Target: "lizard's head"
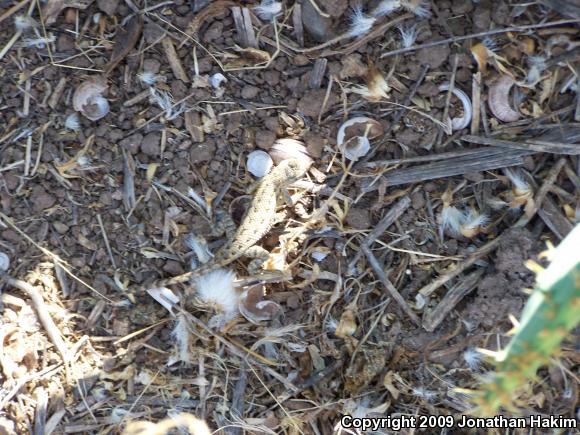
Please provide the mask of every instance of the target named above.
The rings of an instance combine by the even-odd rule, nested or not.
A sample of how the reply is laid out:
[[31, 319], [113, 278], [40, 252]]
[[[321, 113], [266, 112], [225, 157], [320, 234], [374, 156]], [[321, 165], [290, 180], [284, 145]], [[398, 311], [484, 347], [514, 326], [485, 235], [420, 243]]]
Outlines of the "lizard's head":
[[289, 183], [296, 181], [304, 176], [310, 166], [312, 162], [306, 159], [286, 159], [279, 163], [279, 165], [275, 168], [287, 181]]

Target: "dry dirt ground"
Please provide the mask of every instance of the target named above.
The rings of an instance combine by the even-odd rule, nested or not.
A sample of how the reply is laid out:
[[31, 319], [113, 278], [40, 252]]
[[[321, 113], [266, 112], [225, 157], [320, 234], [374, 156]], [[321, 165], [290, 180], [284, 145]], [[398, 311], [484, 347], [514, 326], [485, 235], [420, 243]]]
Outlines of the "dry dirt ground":
[[[283, 1], [281, 13], [272, 20], [252, 2], [216, 1], [0, 0], [0, 249], [11, 262], [0, 284], [0, 433], [121, 433], [129, 421], [155, 421], [184, 412], [198, 416], [220, 433], [332, 434], [341, 415], [456, 415], [471, 408], [468, 390], [476, 390], [491, 366], [475, 349], [496, 350], [507, 343], [511, 316], [518, 317], [535, 279], [524, 262], [544, 262], [539, 256], [549, 242], [557, 245], [577, 221], [580, 183], [578, 152], [580, 109], [577, 96], [579, 63], [577, 15], [530, 2], [451, 0], [408, 3], [386, 17], [349, 24], [358, 4], [368, 16], [380, 1]], [[287, 279], [271, 279], [265, 286], [263, 299], [274, 302], [260, 320], [239, 314], [219, 327], [209, 327], [217, 308], [193, 299], [183, 284], [171, 287], [183, 300], [171, 313], [147, 293], [129, 294], [134, 286], [189, 271], [192, 255], [187, 235], [205, 239], [214, 253], [225, 239], [212, 233], [216, 208], [227, 210], [239, 225], [256, 179], [247, 171], [246, 160], [252, 150], [270, 150], [276, 139], [302, 140], [314, 163], [302, 187], [302, 205], [259, 242], [274, 255], [266, 268], [285, 271]], [[560, 357], [516, 398], [520, 412], [573, 417], [578, 413], [578, 333], [566, 341]], [[373, 118], [382, 132], [370, 141], [372, 151], [355, 163], [344, 159], [336, 140], [341, 123], [358, 115]], [[519, 119], [505, 120], [488, 104], [496, 79], [507, 75], [517, 82], [506, 101]], [[85, 112], [109, 107], [105, 117], [92, 121], [74, 105], [80, 86], [89, 81], [102, 95]], [[476, 101], [472, 123], [454, 131], [446, 120], [466, 115], [458, 99], [439, 87], [448, 82]], [[449, 210], [464, 220], [469, 209], [488, 218], [455, 231], [440, 224]], [[241, 277], [248, 277], [246, 259], [229, 265]], [[380, 221], [388, 226], [371, 237]], [[227, 80], [214, 87], [218, 72]], [[39, 310], [54, 322], [39, 321]], [[447, 43], [422, 47], [445, 38]]]

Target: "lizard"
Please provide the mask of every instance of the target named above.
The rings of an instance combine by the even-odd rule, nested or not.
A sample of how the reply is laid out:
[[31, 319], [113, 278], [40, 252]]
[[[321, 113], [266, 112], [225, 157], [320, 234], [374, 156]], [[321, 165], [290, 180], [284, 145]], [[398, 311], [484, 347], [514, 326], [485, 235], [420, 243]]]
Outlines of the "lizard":
[[267, 251], [255, 244], [266, 235], [277, 222], [278, 217], [276, 211], [278, 197], [285, 189], [305, 175], [312, 162], [295, 159], [288, 159], [282, 161], [257, 183], [254, 192], [254, 196], [249, 207], [245, 213], [240, 225], [226, 244], [219, 249], [212, 260], [189, 272], [170, 278], [158, 280], [147, 287], [152, 288], [165, 287], [189, 281], [194, 278], [201, 276], [228, 265], [242, 257], [248, 257], [263, 258]]

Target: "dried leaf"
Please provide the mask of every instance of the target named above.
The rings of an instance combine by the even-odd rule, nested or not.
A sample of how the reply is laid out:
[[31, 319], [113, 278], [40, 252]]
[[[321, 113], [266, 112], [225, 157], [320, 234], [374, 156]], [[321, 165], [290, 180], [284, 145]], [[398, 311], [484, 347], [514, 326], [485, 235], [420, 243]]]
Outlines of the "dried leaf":
[[180, 298], [177, 296], [169, 289], [165, 287], [155, 288], [147, 289], [147, 293], [173, 315], [173, 308], [180, 302]]
[[353, 336], [356, 332], [357, 326], [355, 318], [355, 315], [353, 311], [348, 309], [342, 313], [340, 321], [338, 326], [335, 332], [335, 335], [340, 338], [344, 338]]
[[487, 63], [489, 55], [488, 54], [488, 50], [486, 46], [482, 43], [478, 43], [471, 47], [471, 51], [473, 56], [477, 62], [479, 71], [483, 74], [485, 74], [487, 67]]
[[264, 64], [270, 61], [271, 57], [270, 53], [266, 51], [257, 49], [251, 47], [245, 48], [239, 48], [238, 46], [237, 50], [239, 54], [230, 54], [233, 60], [225, 64], [225, 69], [231, 69], [254, 66], [261, 64]]
[[261, 321], [265, 321], [272, 320], [277, 313], [282, 310], [281, 306], [277, 303], [273, 301], [264, 300], [265, 286], [260, 284], [250, 287], [241, 295], [239, 309], [241, 314], [249, 321], [257, 325]]
[[83, 10], [93, 3], [93, 0], [49, 0], [44, 8], [43, 12], [42, 12], [45, 19], [45, 24], [50, 25], [54, 24], [56, 20], [62, 11], [66, 8], [71, 8]]
[[107, 74], [111, 73], [115, 68], [129, 53], [136, 45], [140, 38], [143, 26], [143, 22], [140, 16], [135, 16], [128, 22], [126, 27], [119, 27], [115, 39], [115, 45], [109, 62], [105, 68], [106, 75]]
[[231, 0], [218, 0], [214, 1], [202, 10], [196, 14], [188, 26], [186, 32], [189, 35], [195, 36], [199, 31], [206, 20], [217, 16], [221, 14], [226, 8], [238, 6], [236, 2]]

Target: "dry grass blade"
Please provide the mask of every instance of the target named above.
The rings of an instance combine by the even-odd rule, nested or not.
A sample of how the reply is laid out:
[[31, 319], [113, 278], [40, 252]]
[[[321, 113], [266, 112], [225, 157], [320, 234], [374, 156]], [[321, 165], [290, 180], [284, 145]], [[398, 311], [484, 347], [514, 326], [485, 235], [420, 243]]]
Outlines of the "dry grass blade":
[[580, 154], [580, 149], [577, 144], [555, 143], [531, 139], [520, 141], [497, 139], [486, 137], [468, 135], [461, 137], [461, 140], [471, 143], [495, 147], [499, 147], [517, 150], [528, 150], [536, 152], [559, 154], [574, 155]]
[[189, 77], [186, 72], [180, 60], [172, 40], [169, 36], [163, 38], [162, 43], [166, 57], [173, 73], [176, 77], [185, 83], [189, 83], [190, 81]]

